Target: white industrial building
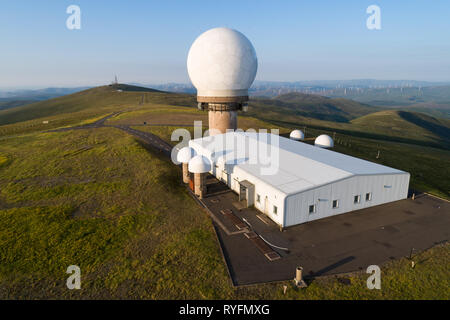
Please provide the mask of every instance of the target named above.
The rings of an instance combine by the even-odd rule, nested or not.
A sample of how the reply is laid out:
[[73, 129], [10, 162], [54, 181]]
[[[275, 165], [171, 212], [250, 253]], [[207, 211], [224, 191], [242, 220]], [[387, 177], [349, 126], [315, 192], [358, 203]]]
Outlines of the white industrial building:
[[[248, 206], [252, 206], [264, 213], [282, 228], [347, 212], [407, 198], [410, 175], [406, 172], [286, 138], [265, 133], [230, 132], [192, 140], [188, 144], [196, 153], [209, 159], [211, 163], [211, 173], [228, 185], [232, 190], [239, 194], [240, 200], [246, 201]], [[275, 166], [277, 170], [267, 174], [268, 169]]]

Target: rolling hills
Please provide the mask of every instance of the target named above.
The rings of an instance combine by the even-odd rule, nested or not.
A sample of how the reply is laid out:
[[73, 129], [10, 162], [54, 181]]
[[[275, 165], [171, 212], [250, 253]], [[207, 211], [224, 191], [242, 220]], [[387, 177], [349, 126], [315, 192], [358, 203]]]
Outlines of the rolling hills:
[[394, 135], [406, 138], [422, 140], [441, 140], [449, 142], [450, 138], [450, 129], [449, 122], [443, 119], [441, 120], [435, 118], [421, 113], [397, 110], [387, 110], [374, 113], [352, 120], [351, 123], [365, 130], [378, 133], [389, 132], [394, 133]]
[[64, 114], [79, 112], [88, 112], [90, 118], [96, 114], [103, 114], [108, 112], [117, 110], [119, 108], [124, 109], [131, 105], [137, 105], [145, 103], [148, 99], [148, 95], [152, 95], [152, 101], [160, 101], [171, 100], [169, 96], [175, 96], [171, 99], [174, 100], [180, 96], [184, 97], [185, 95], [169, 93], [153, 89], [119, 84], [120, 85], [110, 85], [93, 88], [60, 97], [34, 103], [1, 111], [0, 112], [0, 125], [11, 124], [19, 122]]
[[352, 119], [374, 112], [382, 110], [380, 108], [374, 107], [350, 100], [339, 98], [334, 99], [317, 95], [307, 94], [292, 92], [275, 97], [270, 99], [258, 98], [251, 100], [250, 105], [254, 107], [258, 112], [269, 113], [274, 112], [278, 113], [285, 119], [291, 116], [298, 116], [312, 118], [320, 120], [339, 122], [347, 122]]
[[[433, 146], [441, 148], [450, 147], [449, 120], [440, 119], [420, 113], [393, 109], [383, 109], [340, 98], [329, 98], [317, 95], [297, 93], [288, 93], [272, 98], [252, 98], [249, 103], [249, 111], [240, 117], [253, 118], [290, 128], [305, 126], [322, 130], [331, 130], [347, 134], [354, 134], [367, 137], [411, 143], [429, 143]], [[196, 102], [195, 94], [172, 93], [136, 86], [118, 84], [98, 87], [56, 98], [0, 111], [0, 134], [13, 134], [40, 129], [44, 130], [63, 126], [74, 125], [112, 112], [125, 111], [121, 118], [130, 118], [129, 124], [134, 125], [142, 122], [167, 124], [167, 120], [173, 121], [174, 116], [168, 117], [168, 111], [176, 112], [183, 125], [197, 117], [206, 121], [206, 114], [195, 110]], [[151, 111], [151, 117], [144, 115]], [[156, 112], [161, 116], [155, 117]]]
[[0, 99], [0, 110], [4, 110], [21, 106], [39, 101], [33, 100], [16, 100], [4, 99]]

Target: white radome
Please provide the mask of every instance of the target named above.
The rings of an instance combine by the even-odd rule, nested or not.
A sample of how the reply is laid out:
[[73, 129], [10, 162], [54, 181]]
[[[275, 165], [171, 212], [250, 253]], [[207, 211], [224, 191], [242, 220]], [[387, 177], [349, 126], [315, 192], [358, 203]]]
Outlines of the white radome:
[[207, 31], [202, 34], [195, 40], [190, 49], [188, 54], [187, 65], [188, 73], [191, 81], [196, 88], [198, 96], [213, 97], [223, 97], [248, 96], [248, 89], [254, 81], [257, 70], [257, 59], [255, 49], [249, 40], [241, 33], [235, 30], [227, 28], [215, 28]]
[[290, 134], [290, 139], [298, 141], [300, 140], [304, 140], [304, 134], [301, 130], [295, 129], [297, 130], [293, 130]]
[[181, 163], [187, 163], [196, 155], [195, 150], [189, 147], [184, 147], [180, 149], [177, 154], [177, 161]]
[[334, 147], [334, 143], [332, 138], [329, 136], [324, 134], [319, 136], [315, 139], [315, 145], [319, 147], [326, 148], [332, 148]]
[[211, 164], [208, 158], [205, 157], [201, 155], [198, 155], [194, 157], [188, 162], [188, 171], [192, 173], [205, 173], [210, 171], [211, 169]]

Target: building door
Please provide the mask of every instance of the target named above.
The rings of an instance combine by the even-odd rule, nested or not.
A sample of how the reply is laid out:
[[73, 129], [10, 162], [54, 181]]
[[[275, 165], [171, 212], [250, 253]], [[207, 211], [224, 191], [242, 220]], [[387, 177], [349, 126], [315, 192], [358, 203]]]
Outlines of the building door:
[[239, 186], [239, 201], [247, 200], [246, 194], [246, 190], [245, 185], [244, 187], [241, 183]]

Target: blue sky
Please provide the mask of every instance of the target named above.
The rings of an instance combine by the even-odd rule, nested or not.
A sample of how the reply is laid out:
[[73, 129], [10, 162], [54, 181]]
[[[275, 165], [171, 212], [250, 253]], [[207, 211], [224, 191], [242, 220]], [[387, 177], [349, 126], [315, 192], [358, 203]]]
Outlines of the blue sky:
[[[279, 81], [349, 79], [363, 78], [450, 81], [450, 1], [440, 0], [427, 1], [401, 0], [391, 1], [366, 0], [344, 1], [325, 0], [307, 1], [195, 1], [127, 1], [43, 0], [35, 1], [7, 0], [0, 3], [0, 87], [29, 87], [94, 85], [109, 83], [117, 73], [121, 82], [161, 83], [189, 81], [186, 70], [186, 58], [190, 46], [197, 36], [210, 28], [224, 26], [239, 30], [251, 40], [257, 52], [259, 63], [257, 79]], [[366, 25], [366, 8], [374, 3], [381, 8], [381, 30], [367, 30]], [[81, 30], [67, 30], [66, 25], [67, 15], [66, 8], [73, 3], [81, 8]]]

